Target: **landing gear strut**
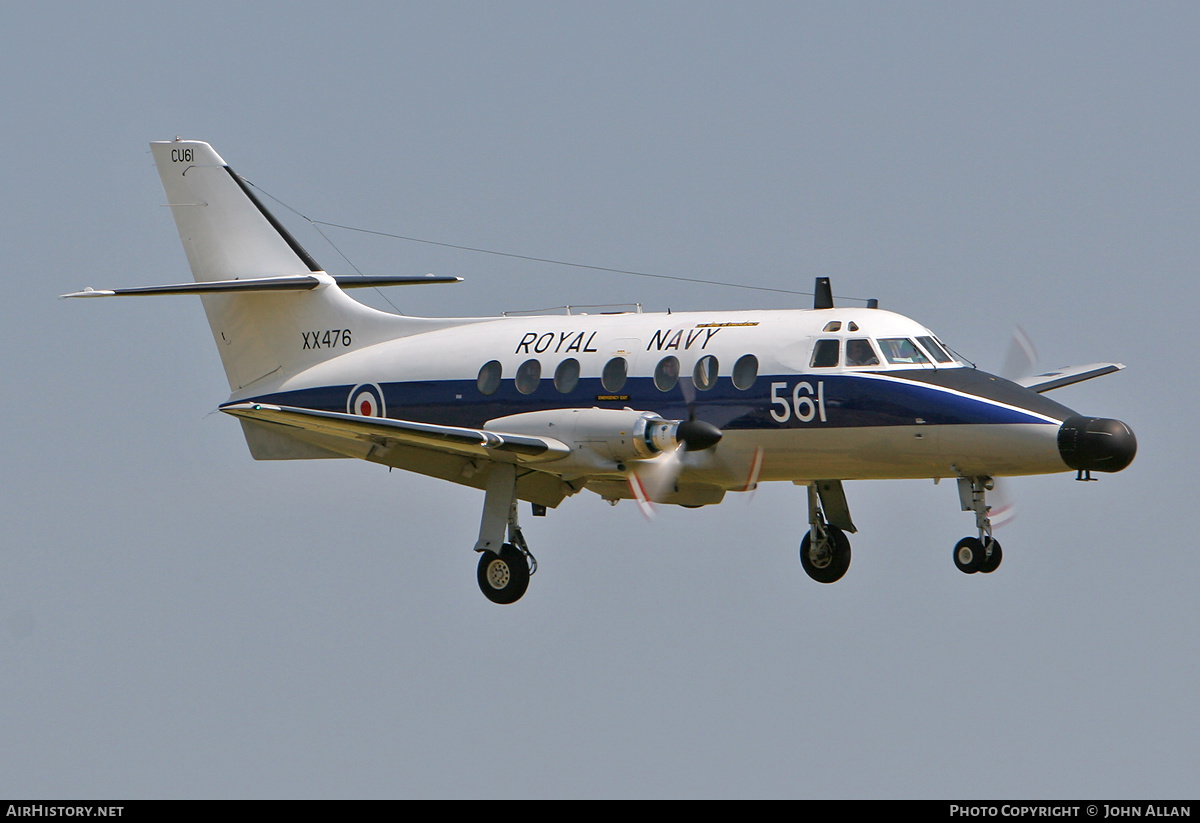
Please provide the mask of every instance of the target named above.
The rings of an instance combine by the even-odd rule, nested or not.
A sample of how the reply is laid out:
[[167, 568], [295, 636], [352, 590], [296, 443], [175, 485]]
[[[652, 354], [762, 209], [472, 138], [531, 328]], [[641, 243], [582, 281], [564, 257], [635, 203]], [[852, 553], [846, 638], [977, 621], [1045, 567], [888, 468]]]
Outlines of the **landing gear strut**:
[[855, 529], [851, 523], [840, 481], [819, 481], [807, 486], [810, 531], [803, 538], [800, 547], [800, 559], [803, 569], [812, 579], [822, 583], [834, 583], [847, 572], [851, 558], [851, 549], [849, 540], [842, 529], [828, 521], [821, 504], [832, 511], [833, 519], [848, 527], [852, 533]]
[[993, 572], [1001, 564], [1002, 552], [999, 542], [994, 539], [989, 514], [990, 507], [986, 503], [986, 492], [995, 487], [991, 477], [959, 477], [958, 482], [962, 511], [971, 511], [975, 513], [978, 537], [966, 537], [959, 541], [954, 548], [954, 563], [959, 570], [968, 574]]
[[[493, 602], [501, 604], [514, 603], [522, 597], [527, 589], [531, 575], [536, 572], [537, 564], [526, 543], [518, 523], [516, 489], [516, 470], [513, 464], [494, 464], [488, 479], [479, 537], [474, 550], [481, 554], [477, 571], [478, 585], [485, 596]], [[504, 542], [505, 533], [509, 539]]]

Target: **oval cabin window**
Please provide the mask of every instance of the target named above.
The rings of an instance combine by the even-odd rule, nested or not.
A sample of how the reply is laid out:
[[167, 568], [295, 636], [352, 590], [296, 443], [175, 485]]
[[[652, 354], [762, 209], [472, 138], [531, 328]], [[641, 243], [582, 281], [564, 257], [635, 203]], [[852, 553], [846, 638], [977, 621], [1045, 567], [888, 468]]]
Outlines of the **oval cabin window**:
[[477, 381], [477, 385], [480, 392], [485, 395], [490, 395], [495, 393], [498, 389], [500, 385], [502, 374], [502, 367], [499, 361], [493, 360], [485, 364], [480, 370]]

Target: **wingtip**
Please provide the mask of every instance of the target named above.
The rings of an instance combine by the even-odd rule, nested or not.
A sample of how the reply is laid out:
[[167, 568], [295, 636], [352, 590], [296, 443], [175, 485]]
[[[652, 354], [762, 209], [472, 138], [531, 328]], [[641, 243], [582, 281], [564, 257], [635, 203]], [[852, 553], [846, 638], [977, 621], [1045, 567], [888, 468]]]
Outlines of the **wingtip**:
[[249, 413], [263, 410], [274, 411], [282, 411], [281, 407], [273, 405], [253, 402], [238, 401], [224, 404], [218, 407], [219, 411], [236, 416], [242, 416]]

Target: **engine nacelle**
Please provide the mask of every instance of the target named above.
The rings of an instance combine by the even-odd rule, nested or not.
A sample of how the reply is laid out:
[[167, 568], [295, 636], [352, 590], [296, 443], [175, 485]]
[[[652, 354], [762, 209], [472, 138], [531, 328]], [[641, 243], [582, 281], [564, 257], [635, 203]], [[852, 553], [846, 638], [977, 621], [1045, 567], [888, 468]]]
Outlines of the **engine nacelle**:
[[487, 430], [553, 438], [567, 445], [573, 454], [565, 460], [591, 468], [614, 469], [630, 460], [649, 459], [660, 453], [674, 448], [685, 439], [679, 436], [681, 426], [695, 425], [679, 421], [669, 421], [654, 413], [629, 409], [591, 409], [558, 409], [512, 415], [488, 421], [483, 428]]

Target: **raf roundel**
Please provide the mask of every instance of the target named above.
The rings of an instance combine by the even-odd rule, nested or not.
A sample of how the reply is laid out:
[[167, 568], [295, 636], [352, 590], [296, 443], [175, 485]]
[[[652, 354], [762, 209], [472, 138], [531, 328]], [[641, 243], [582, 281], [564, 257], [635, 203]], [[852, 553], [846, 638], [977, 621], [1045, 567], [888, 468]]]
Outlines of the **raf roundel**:
[[362, 384], [357, 386], [349, 393], [347, 413], [371, 417], [385, 417], [385, 408], [382, 391], [376, 384]]

